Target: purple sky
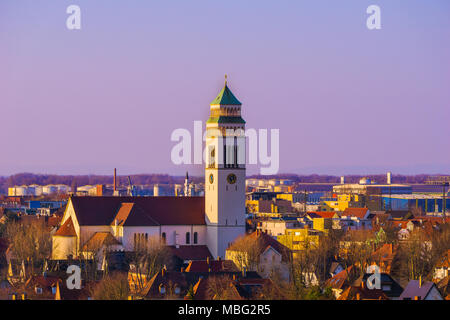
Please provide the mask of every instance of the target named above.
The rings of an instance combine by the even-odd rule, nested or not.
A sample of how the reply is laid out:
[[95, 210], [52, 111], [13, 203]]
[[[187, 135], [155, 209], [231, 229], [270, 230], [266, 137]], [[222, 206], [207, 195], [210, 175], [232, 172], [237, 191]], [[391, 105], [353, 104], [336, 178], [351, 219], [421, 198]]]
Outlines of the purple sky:
[[[181, 174], [188, 170], [194, 175], [204, 174], [200, 166], [175, 166], [170, 160], [170, 152], [175, 143], [170, 141], [171, 132], [177, 128], [193, 129], [193, 120], [207, 120], [210, 102], [222, 87], [224, 73], [228, 74], [231, 89], [243, 104], [243, 115], [249, 128], [280, 128], [280, 173], [321, 174], [380, 173], [390, 170], [394, 173], [450, 173], [450, 0], [365, 1], [361, 0], [323, 1], [198, 1], [93, 1], [81, 0], [63, 1], [1, 0], [0, 5], [0, 176], [20, 172], [71, 174], [110, 174], [115, 166], [120, 174], [137, 173], [160, 173]], [[66, 30], [66, 6], [78, 4], [82, 11], [82, 31]], [[371, 3], [381, 6], [382, 30], [369, 31], [366, 27], [366, 9]], [[248, 173], [255, 173], [257, 168], [251, 167]]]

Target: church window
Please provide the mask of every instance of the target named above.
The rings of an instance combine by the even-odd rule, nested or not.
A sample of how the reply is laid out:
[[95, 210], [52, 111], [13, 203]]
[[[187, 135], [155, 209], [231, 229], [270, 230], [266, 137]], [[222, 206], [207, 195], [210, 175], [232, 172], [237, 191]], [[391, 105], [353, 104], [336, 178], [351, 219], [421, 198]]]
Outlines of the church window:
[[186, 235], [186, 244], [190, 244], [190, 232], [187, 232]]
[[198, 243], [198, 232], [194, 232], [194, 240], [193, 238], [194, 244], [196, 244]]

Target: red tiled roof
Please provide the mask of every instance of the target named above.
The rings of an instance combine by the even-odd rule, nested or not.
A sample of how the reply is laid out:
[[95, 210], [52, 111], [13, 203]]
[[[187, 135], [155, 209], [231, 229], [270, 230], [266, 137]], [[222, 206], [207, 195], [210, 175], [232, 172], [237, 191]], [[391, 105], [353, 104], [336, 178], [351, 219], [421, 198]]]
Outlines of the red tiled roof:
[[36, 286], [38, 286], [42, 288], [50, 288], [57, 285], [56, 284], [57, 282], [61, 282], [62, 280], [57, 277], [46, 276], [42, 276], [38, 275], [39, 276], [33, 276], [29, 278], [25, 284], [25, 288], [30, 288]]
[[77, 235], [75, 231], [74, 225], [71, 217], [70, 216], [58, 230], [54, 235], [57, 236], [66, 236], [73, 237]]
[[324, 211], [322, 212], [318, 211], [315, 211], [311, 212], [306, 213], [312, 217], [310, 218], [332, 218], [338, 213], [334, 212], [328, 212]]
[[[83, 196], [81, 197], [72, 197], [71, 199], [78, 221], [80, 225], [111, 225], [121, 209], [123, 210], [120, 216], [130, 218], [130, 225], [153, 225], [156, 223], [160, 225], [205, 225], [204, 197], [95, 197]], [[123, 209], [122, 204], [127, 204]], [[128, 208], [130, 211], [127, 215]]]
[[341, 289], [346, 286], [349, 285], [349, 273], [355, 272], [354, 268], [355, 267], [351, 266], [344, 270], [343, 270], [325, 282], [325, 287], [330, 287], [336, 289]]
[[345, 216], [351, 216], [356, 217], [362, 219], [366, 214], [368, 210], [367, 208], [346, 208], [343, 213], [342, 215]]

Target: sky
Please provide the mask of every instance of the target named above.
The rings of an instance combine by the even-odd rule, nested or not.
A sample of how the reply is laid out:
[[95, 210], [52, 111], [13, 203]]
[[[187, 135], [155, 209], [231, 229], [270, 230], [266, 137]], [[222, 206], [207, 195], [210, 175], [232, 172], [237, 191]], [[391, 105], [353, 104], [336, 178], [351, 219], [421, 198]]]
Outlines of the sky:
[[[370, 0], [307, 0], [245, 0], [178, 0], [139, 1], [89, 0], [1, 0], [0, 9], [0, 176], [22, 172], [68, 174], [111, 174], [115, 166], [120, 174], [157, 173], [203, 175], [201, 165], [175, 165], [171, 160], [171, 150], [177, 144], [169, 139], [176, 128], [184, 128], [193, 131], [194, 121], [207, 121], [210, 103], [221, 89], [227, 73], [229, 87], [242, 103], [242, 112], [247, 128], [280, 130], [280, 173], [316, 174], [370, 174], [391, 171], [395, 174], [450, 173], [450, 0]], [[381, 7], [381, 30], [368, 30], [366, 8], [373, 3]], [[68, 30], [66, 7], [76, 3], [81, 9], [81, 30]], [[258, 165], [248, 166], [248, 174], [258, 173]]]

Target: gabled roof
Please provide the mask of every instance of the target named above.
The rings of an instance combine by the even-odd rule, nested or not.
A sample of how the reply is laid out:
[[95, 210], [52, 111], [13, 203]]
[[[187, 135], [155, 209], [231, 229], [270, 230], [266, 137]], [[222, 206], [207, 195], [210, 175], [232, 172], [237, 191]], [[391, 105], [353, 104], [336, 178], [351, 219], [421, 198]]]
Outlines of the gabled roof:
[[349, 280], [349, 275], [354, 272], [356, 272], [354, 266], [349, 266], [347, 269], [343, 270], [325, 282], [325, 287], [330, 287], [334, 289], [342, 289], [350, 285]]
[[367, 213], [368, 209], [369, 208], [346, 208], [343, 213], [342, 216], [345, 216], [356, 217], [360, 219], [363, 219]]
[[226, 82], [224, 88], [220, 91], [216, 98], [211, 102], [211, 105], [242, 105], [240, 101], [235, 97], [229, 88], [228, 87]]
[[416, 295], [421, 300], [425, 299], [432, 289], [432, 288], [437, 286], [432, 282], [427, 281], [421, 284], [420, 286], [420, 280], [411, 280], [408, 284], [403, 292], [400, 296], [400, 300], [409, 299], [413, 300]]
[[404, 219], [408, 216], [413, 217], [411, 213], [407, 210], [394, 210], [387, 212], [391, 215], [392, 219]]
[[50, 288], [54, 286], [56, 286], [57, 282], [62, 282], [62, 280], [57, 277], [46, 276], [40, 275], [34, 275], [36, 276], [32, 276], [26, 281], [25, 286], [27, 288], [33, 288], [36, 286], [44, 289], [45, 288]]
[[111, 233], [107, 232], [97, 232], [82, 246], [82, 251], [91, 251], [96, 250], [104, 246], [117, 245], [121, 245], [121, 243], [113, 237]]
[[71, 199], [79, 225], [84, 226], [109, 225], [113, 224], [116, 217], [126, 221], [125, 224], [146, 226], [159, 225], [205, 225], [204, 197], [123, 197], [105, 196], [99, 197], [81, 196], [79, 197], [72, 197]]
[[[166, 294], [170, 294], [169, 290], [175, 289], [175, 287], [179, 287], [180, 291], [179, 297], [183, 297], [185, 295], [188, 288], [189, 283], [186, 278], [186, 273], [179, 272], [169, 271], [163, 269], [153, 276], [148, 282], [144, 288], [141, 294], [148, 298], [165, 298]], [[160, 286], [164, 286], [167, 292], [163, 294], [160, 291]]]
[[[194, 300], [213, 300], [216, 298], [213, 294], [210, 289], [210, 282], [213, 281], [209, 276], [208, 278], [200, 278], [193, 288], [194, 294]], [[223, 280], [228, 281], [227, 300], [243, 300], [237, 289], [235, 283], [231, 279]]]
[[[397, 281], [392, 278], [389, 274], [385, 273], [380, 273], [380, 280], [382, 288], [380, 289], [389, 297], [398, 297], [402, 294], [403, 290], [403, 289]], [[355, 286], [361, 286], [361, 282], [362, 283], [366, 284], [368, 279], [373, 274], [366, 273], [365, 274], [357, 279], [353, 284]], [[386, 287], [389, 286], [389, 289]]]
[[57, 231], [54, 235], [55, 236], [60, 236], [75, 237], [77, 236], [72, 219], [70, 216], [64, 223]]

